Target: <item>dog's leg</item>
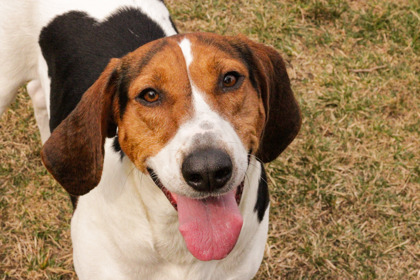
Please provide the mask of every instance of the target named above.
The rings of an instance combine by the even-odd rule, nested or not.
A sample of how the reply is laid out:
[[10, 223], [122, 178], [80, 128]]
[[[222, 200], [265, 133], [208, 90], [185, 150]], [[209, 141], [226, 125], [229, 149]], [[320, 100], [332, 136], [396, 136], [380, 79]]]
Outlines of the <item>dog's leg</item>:
[[10, 85], [10, 81], [0, 79], [0, 118], [5, 111], [6, 111], [10, 104], [14, 101], [18, 91], [20, 84], [16, 83]]
[[23, 48], [17, 50], [13, 52], [8, 48], [0, 46], [0, 117], [5, 112], [11, 103], [15, 100], [19, 87], [28, 81], [34, 79], [36, 76], [36, 61], [31, 60], [33, 54]]
[[[14, 101], [20, 86], [36, 77], [36, 45], [33, 45], [31, 41], [24, 38], [22, 38], [21, 42], [15, 42], [18, 40], [9, 33], [12, 31], [4, 29], [1, 25], [5, 23], [0, 21], [0, 36], [1, 40], [0, 47], [0, 116], [6, 111], [10, 104]], [[21, 37], [18, 33], [15, 37]]]
[[27, 88], [28, 93], [31, 98], [33, 104], [36, 121], [41, 135], [41, 140], [43, 144], [50, 136], [49, 121], [46, 102], [45, 95], [43, 89], [39, 80], [34, 80], [28, 83]]
[[29, 13], [35, 9], [36, 1], [20, 1], [3, 1], [0, 5], [1, 16], [0, 19], [0, 36], [1, 40], [0, 47], [0, 116], [5, 112], [11, 103], [15, 100], [19, 87], [23, 85], [27, 82], [36, 78], [37, 62], [37, 56], [40, 51], [38, 44], [38, 27], [30, 21], [33, 17]]

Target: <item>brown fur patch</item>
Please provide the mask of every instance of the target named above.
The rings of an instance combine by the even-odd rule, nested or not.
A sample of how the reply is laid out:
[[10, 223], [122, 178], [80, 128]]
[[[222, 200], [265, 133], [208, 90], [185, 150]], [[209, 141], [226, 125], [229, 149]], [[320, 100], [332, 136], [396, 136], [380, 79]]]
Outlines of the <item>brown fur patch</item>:
[[[258, 149], [259, 141], [265, 121], [265, 112], [262, 104], [262, 100], [258, 97], [258, 93], [252, 85], [249, 76], [249, 72], [247, 67], [238, 55], [234, 55], [232, 48], [225, 37], [214, 35], [209, 35], [209, 40], [202, 42], [206, 36], [203, 34], [197, 38], [192, 36], [188, 36], [192, 45], [192, 53], [194, 58], [190, 66], [190, 72], [191, 78], [196, 86], [205, 94], [206, 101], [210, 104], [211, 108], [217, 112], [226, 120], [231, 123], [246, 149], [254, 151]], [[232, 90], [224, 90], [222, 86], [222, 80], [225, 74], [233, 71], [237, 72], [244, 77], [242, 83], [239, 87]]]
[[[184, 58], [180, 49], [177, 45], [176, 40], [168, 38], [167, 43], [161, 50], [153, 56], [145, 67], [141, 69], [141, 74], [137, 74], [132, 80], [128, 92], [128, 103], [123, 118], [118, 122], [119, 132], [119, 139], [122, 149], [127, 155], [142, 172], [146, 170], [146, 159], [158, 153], [175, 134], [181, 124], [192, 115], [191, 96], [191, 90], [189, 82]], [[156, 90], [160, 96], [159, 106], [148, 106], [139, 102], [136, 98], [142, 91], [149, 88]], [[141, 57], [146, 50], [140, 49], [122, 60], [135, 65], [135, 61]]]
[[[292, 141], [296, 136], [301, 126], [301, 116], [299, 107], [294, 97], [284, 63], [279, 53], [271, 47], [254, 42], [241, 35], [232, 37], [203, 33], [188, 35], [192, 43], [192, 50], [194, 58], [190, 68], [191, 77], [199, 88], [205, 93], [209, 103], [228, 120], [232, 123], [246, 148], [255, 152], [257, 157], [264, 162], [269, 162], [275, 159]], [[218, 84], [216, 79], [229, 71], [236, 71], [245, 76], [244, 84], [234, 90], [223, 93], [214, 86]], [[203, 73], [207, 74], [203, 80]]]

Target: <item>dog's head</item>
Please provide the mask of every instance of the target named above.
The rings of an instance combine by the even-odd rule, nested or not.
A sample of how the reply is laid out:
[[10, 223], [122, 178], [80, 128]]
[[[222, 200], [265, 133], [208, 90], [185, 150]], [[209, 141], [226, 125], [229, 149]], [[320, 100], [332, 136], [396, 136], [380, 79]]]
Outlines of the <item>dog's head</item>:
[[[84, 95], [77, 107], [54, 131], [42, 149], [42, 159], [47, 168], [64, 188], [72, 195], [84, 195], [99, 183], [103, 167], [105, 138], [117, 135], [122, 150], [141, 172], [149, 173], [178, 212], [180, 228], [189, 249], [198, 258], [204, 260], [224, 258], [230, 249], [220, 249], [214, 244], [221, 244], [225, 247], [233, 247], [239, 234], [242, 224], [238, 208], [238, 190], [242, 187], [251, 154], [264, 162], [272, 161], [287, 147], [297, 134], [301, 123], [299, 108], [291, 90], [284, 63], [278, 53], [272, 48], [253, 42], [242, 36], [229, 37], [203, 33], [179, 35], [154, 41], [119, 59], [112, 59], [99, 78]], [[212, 241], [210, 253], [200, 244], [206, 239]], [[225, 223], [217, 223], [221, 218]]]

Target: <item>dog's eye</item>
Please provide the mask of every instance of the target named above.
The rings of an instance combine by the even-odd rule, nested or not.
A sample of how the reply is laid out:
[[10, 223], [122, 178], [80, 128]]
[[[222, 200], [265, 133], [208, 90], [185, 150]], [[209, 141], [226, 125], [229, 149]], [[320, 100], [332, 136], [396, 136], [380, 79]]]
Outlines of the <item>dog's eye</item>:
[[156, 90], [149, 88], [144, 90], [136, 97], [136, 100], [146, 105], [150, 105], [156, 103], [160, 100], [160, 95]]
[[235, 71], [231, 71], [231, 72], [226, 73], [223, 77], [221, 84], [223, 90], [226, 91], [232, 90], [238, 88], [241, 84], [244, 78], [245, 77]]
[[238, 78], [239, 78], [239, 74], [236, 72], [230, 72], [226, 74], [223, 79], [223, 86], [226, 87], [232, 87], [237, 84]]
[[159, 98], [159, 94], [156, 92], [152, 90], [149, 90], [151, 91], [147, 91], [143, 96], [143, 99], [146, 101], [150, 103], [156, 102]]

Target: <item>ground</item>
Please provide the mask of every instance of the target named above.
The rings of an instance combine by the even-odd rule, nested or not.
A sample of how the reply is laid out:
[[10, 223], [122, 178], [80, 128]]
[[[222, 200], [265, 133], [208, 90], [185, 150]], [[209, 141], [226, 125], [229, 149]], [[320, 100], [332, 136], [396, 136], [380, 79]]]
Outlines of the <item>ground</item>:
[[[420, 279], [420, 89], [419, 85], [420, 69], [420, 2], [414, 0], [376, 1], [346, 1], [332, 0], [272, 1], [250, 0], [224, 1], [206, 1], [166, 0], [176, 23], [182, 32], [205, 31], [231, 35], [242, 33], [255, 40], [275, 47], [284, 56], [293, 88], [303, 112], [303, 125], [298, 137], [276, 161], [268, 165], [271, 196], [271, 209], [269, 238], [264, 259], [256, 279]], [[46, 171], [40, 160], [40, 140], [28, 95], [23, 88], [16, 101], [0, 121], [0, 279], [76, 279], [73, 271], [69, 230], [71, 206], [65, 192]]]

